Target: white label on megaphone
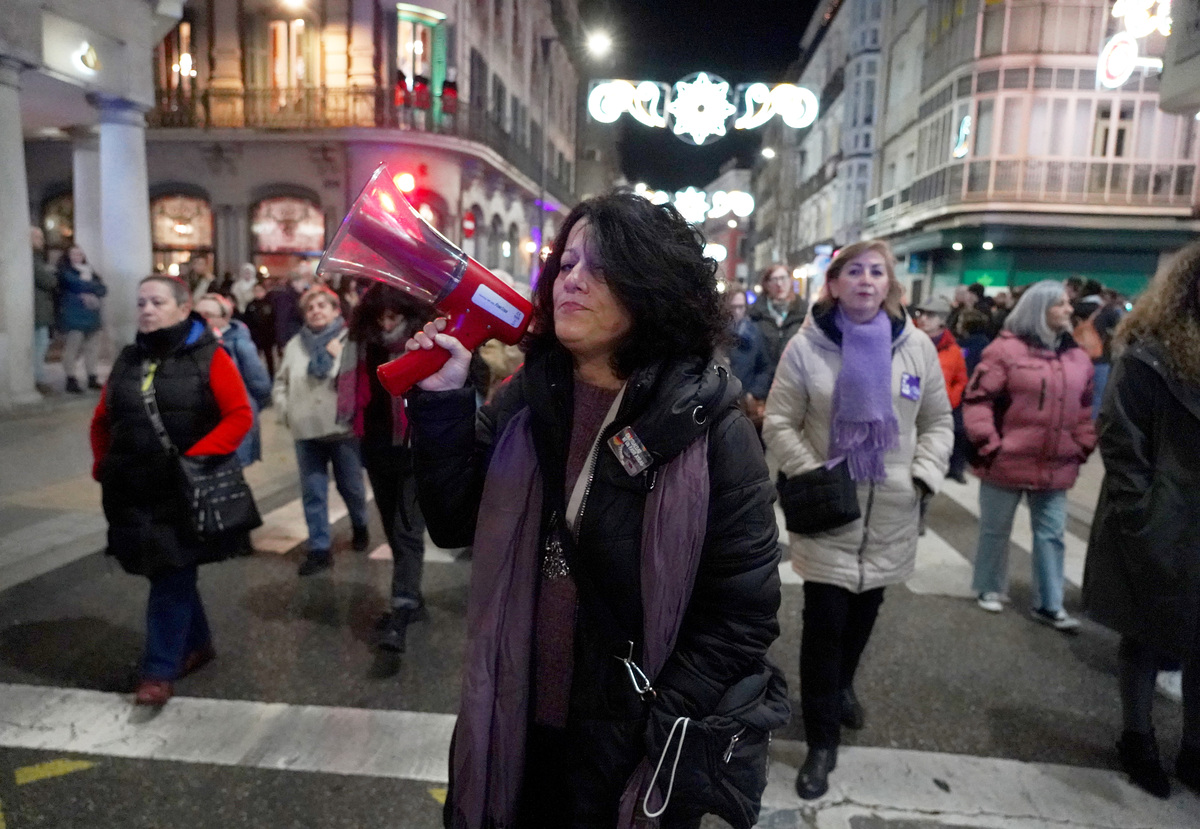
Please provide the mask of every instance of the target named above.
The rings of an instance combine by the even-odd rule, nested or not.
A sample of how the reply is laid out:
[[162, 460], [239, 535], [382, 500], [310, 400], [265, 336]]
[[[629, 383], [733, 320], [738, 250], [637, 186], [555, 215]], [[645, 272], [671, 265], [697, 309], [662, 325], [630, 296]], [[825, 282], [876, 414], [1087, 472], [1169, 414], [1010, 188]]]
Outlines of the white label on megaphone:
[[472, 297], [471, 302], [487, 311], [497, 318], [515, 328], [520, 326], [524, 315], [515, 307], [490, 288], [484, 285], [480, 285]]

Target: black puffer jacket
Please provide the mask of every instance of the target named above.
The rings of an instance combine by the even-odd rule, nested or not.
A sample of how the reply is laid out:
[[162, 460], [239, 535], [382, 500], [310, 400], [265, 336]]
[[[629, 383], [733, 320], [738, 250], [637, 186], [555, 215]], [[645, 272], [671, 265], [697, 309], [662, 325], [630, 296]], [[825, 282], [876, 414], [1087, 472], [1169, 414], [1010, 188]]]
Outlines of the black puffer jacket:
[[788, 342], [801, 328], [807, 315], [808, 305], [804, 298], [797, 295], [790, 301], [786, 318], [780, 325], [771, 314], [767, 306], [768, 301], [764, 294], [749, 310], [747, 316], [759, 329], [767, 345], [768, 355], [770, 359], [772, 377]]
[[1200, 511], [1200, 387], [1183, 382], [1170, 371], [1158, 345], [1149, 343], [1130, 346], [1115, 363], [1099, 419], [1099, 445], [1106, 472], [1092, 527], [1084, 575], [1083, 596], [1087, 614], [1105, 626], [1180, 658], [1193, 653], [1200, 623], [1200, 524], [1194, 518]]
[[[779, 631], [776, 616], [780, 601], [773, 489], [754, 427], [735, 406], [741, 387], [727, 372], [712, 365], [675, 363], [644, 368], [629, 379], [619, 414], [604, 436], [630, 425], [652, 454], [655, 464], [641, 475], [629, 476], [610, 451], [600, 450], [593, 483], [579, 528], [578, 561], [588, 567], [586, 577], [608, 600], [615, 632], [586, 610], [582, 596], [577, 622], [568, 732], [580, 755], [567, 774], [575, 826], [613, 826], [618, 799], [628, 778], [647, 751], [643, 739], [648, 713], [615, 654], [619, 642], [637, 642], [634, 659], [641, 660], [642, 621], [640, 551], [644, 502], [660, 468], [708, 429], [710, 492], [708, 525], [695, 587], [673, 652], [656, 681], [657, 705], [672, 713], [701, 716], [711, 712], [728, 686], [757, 670]], [[546, 491], [563, 491], [574, 382], [570, 359], [564, 352], [531, 358], [494, 401], [473, 419], [473, 392], [417, 393], [409, 402], [421, 506], [436, 544], [458, 547], [470, 543], [492, 447], [515, 413], [530, 407], [533, 435], [542, 470], [549, 469]]]

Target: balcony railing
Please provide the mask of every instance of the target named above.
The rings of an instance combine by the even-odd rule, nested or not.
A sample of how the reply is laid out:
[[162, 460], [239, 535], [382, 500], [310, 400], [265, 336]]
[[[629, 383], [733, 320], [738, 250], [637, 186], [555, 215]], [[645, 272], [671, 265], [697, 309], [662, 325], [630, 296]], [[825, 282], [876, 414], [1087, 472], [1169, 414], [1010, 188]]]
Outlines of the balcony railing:
[[[440, 111], [440, 105], [426, 109], [394, 106], [392, 90], [376, 88], [311, 88], [223, 90], [209, 88], [188, 97], [160, 90], [156, 106], [147, 116], [148, 126], [162, 128], [244, 128], [268, 130], [304, 130], [364, 127], [399, 129], [458, 136], [490, 147], [534, 181], [541, 182], [542, 173], [535, 151], [503, 129], [490, 112], [480, 107], [464, 106], [460, 101], [456, 113], [450, 114]], [[544, 173], [547, 192], [561, 203], [571, 205], [576, 201], [570, 186], [550, 165]]]
[[1069, 213], [1071, 206], [1082, 205], [1173, 207], [1188, 208], [1198, 202], [1196, 165], [1192, 163], [1146, 163], [1100, 160], [984, 159], [943, 166], [896, 193], [888, 193], [866, 205], [866, 227], [873, 228], [891, 224], [902, 215], [915, 216], [949, 205], [997, 201], [1063, 205]]

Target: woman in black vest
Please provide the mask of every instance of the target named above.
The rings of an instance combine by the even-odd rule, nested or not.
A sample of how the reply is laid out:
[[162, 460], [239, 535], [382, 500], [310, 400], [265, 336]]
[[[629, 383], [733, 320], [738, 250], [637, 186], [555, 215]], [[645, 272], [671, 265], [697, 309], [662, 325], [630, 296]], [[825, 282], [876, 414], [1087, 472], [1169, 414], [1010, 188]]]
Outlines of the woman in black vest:
[[189, 289], [181, 279], [157, 274], [141, 281], [138, 292], [138, 333], [134, 344], [126, 347], [117, 358], [91, 424], [95, 479], [101, 483], [104, 511], [109, 524], [107, 553], [116, 557], [127, 572], [150, 578], [145, 651], [135, 703], [162, 706], [173, 694], [173, 681], [198, 669], [215, 656], [197, 585], [197, 565], [226, 558], [233, 550], [233, 542], [202, 543], [190, 534], [187, 508], [181, 501], [162, 496], [178, 489], [178, 463], [161, 444], [142, 395], [143, 384], [151, 384], [163, 424], [173, 446], [188, 457], [234, 453], [252, 425], [252, 412], [241, 377], [229, 355], [220, 347], [202, 318], [192, 312]]

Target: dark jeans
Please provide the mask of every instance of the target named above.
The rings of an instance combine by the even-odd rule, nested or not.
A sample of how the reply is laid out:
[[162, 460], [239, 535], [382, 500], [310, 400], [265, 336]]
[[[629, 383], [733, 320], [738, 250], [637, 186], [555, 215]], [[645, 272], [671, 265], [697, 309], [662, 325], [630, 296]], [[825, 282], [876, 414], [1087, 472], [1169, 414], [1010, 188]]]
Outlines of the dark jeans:
[[840, 745], [840, 694], [843, 689], [851, 687], [861, 656], [869, 638], [883, 600], [884, 587], [857, 594], [838, 586], [805, 581], [804, 590], [803, 626], [800, 655], [801, 704], [808, 745], [812, 747], [832, 748]]
[[383, 446], [363, 443], [363, 461], [372, 487], [386, 537], [393, 555], [391, 604], [393, 608], [422, 606], [421, 585], [423, 568], [425, 523], [417, 501], [416, 483], [410, 451], [402, 447]]
[[142, 677], [146, 679], [173, 680], [179, 676], [185, 656], [210, 643], [210, 632], [197, 586], [197, 567], [171, 569], [151, 581], [147, 610], [147, 626], [145, 652], [143, 658]]

